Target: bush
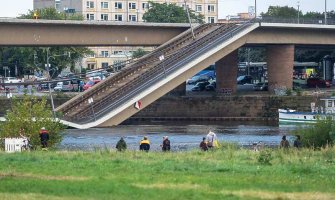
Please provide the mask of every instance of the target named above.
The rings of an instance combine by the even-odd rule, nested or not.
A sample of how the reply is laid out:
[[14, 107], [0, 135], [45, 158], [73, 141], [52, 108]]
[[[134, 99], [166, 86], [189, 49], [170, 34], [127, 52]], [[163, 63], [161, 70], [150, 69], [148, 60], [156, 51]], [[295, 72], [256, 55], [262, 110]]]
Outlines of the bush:
[[23, 99], [19, 99], [13, 98], [12, 106], [11, 110], [7, 111], [5, 117], [6, 121], [2, 125], [0, 131], [0, 138], [13, 137], [21, 137], [19, 131], [22, 128], [24, 131], [24, 135], [30, 139], [30, 144], [34, 147], [40, 146], [39, 130], [44, 126], [49, 132], [50, 138], [48, 142], [50, 148], [51, 147], [57, 144], [61, 141], [62, 137], [61, 133], [65, 128], [58, 120], [54, 120], [51, 108], [47, 103], [45, 96], [38, 100], [35, 96], [24, 95]]
[[271, 165], [271, 161], [273, 160], [272, 153], [273, 152], [269, 149], [265, 149], [265, 150], [260, 151], [258, 158], [258, 162], [261, 164], [266, 165]]
[[325, 119], [317, 119], [317, 121], [315, 124], [293, 131], [293, 134], [302, 136], [301, 140], [304, 147], [315, 148], [320, 148], [325, 147], [329, 145], [333, 145], [335, 140], [334, 141], [335, 135], [335, 123], [330, 116]]
[[286, 89], [285, 93], [287, 96], [291, 96], [292, 94], [292, 90], [290, 89]]

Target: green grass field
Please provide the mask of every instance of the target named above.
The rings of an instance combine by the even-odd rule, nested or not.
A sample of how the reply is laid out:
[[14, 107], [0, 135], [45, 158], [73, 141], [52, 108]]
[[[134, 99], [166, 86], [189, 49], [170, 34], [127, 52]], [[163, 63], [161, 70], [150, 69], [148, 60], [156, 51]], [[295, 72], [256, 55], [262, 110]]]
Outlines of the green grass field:
[[160, 200], [171, 199], [179, 200], [184, 199], [299, 199], [335, 199], [335, 148], [330, 148], [319, 151], [313, 151], [308, 149], [287, 151], [279, 150], [264, 150], [260, 152], [256, 152], [249, 150], [240, 150], [233, 148], [229, 148], [212, 152], [202, 152], [198, 151], [165, 153], [157, 152], [146, 152], [131, 151], [122, 153], [105, 150], [90, 152], [38, 151], [10, 154], [0, 152], [0, 199], [116, 199], [128, 199], [141, 200], [156, 199]]

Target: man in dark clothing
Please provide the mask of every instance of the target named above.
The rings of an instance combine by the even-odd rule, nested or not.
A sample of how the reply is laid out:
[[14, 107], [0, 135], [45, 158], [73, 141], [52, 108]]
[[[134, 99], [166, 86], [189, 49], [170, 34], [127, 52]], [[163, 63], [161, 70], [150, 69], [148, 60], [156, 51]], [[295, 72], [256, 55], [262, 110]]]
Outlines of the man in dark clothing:
[[42, 127], [40, 131], [40, 137], [42, 148], [47, 148], [48, 146], [49, 134], [47, 130], [43, 127]]
[[294, 147], [299, 148], [303, 147], [302, 146], [301, 139], [300, 135], [298, 135], [297, 134], [296, 139], [294, 142]]
[[201, 142], [199, 146], [201, 150], [206, 151], [208, 150], [208, 147], [206, 141], [206, 137], [203, 137], [203, 141]]
[[147, 153], [150, 149], [150, 142], [147, 138], [146, 135], [140, 142], [140, 150], [147, 151]]
[[162, 151], [170, 151], [170, 139], [169, 141], [168, 136], [164, 136], [163, 138]]
[[287, 138], [286, 137], [285, 134], [282, 138], [281, 142], [280, 143], [280, 148], [282, 148], [286, 149], [290, 147], [289, 141], [285, 139]]
[[118, 141], [116, 145], [116, 149], [119, 151], [125, 151], [127, 149], [127, 145], [122, 136], [119, 141]]

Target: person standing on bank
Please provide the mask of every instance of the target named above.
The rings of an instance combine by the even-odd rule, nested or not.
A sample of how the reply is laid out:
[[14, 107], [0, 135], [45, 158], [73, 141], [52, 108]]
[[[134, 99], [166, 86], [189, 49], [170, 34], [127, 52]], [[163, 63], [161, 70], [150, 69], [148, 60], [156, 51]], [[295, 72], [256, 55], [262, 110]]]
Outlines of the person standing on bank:
[[302, 144], [300, 135], [296, 135], [296, 140], [294, 142], [293, 146], [299, 149], [300, 148], [302, 147]]
[[289, 141], [287, 140], [285, 134], [282, 138], [281, 142], [280, 143], [280, 148], [282, 148], [286, 149], [290, 147]]
[[119, 141], [118, 141], [116, 145], [116, 149], [119, 151], [125, 151], [127, 149], [127, 145], [124, 139], [123, 138], [122, 136]]
[[160, 146], [162, 147], [162, 151], [170, 151], [170, 139], [169, 141], [168, 136], [164, 136], [163, 139], [163, 144]]
[[46, 127], [42, 127], [39, 133], [40, 135], [40, 139], [42, 147], [43, 148], [47, 148], [48, 146], [49, 135], [48, 131], [44, 128]]
[[150, 149], [150, 142], [146, 136], [144, 136], [142, 140], [140, 142], [140, 150], [148, 152]]
[[208, 151], [208, 145], [207, 147], [206, 137], [203, 137], [203, 139], [199, 146], [201, 150], [206, 151]]

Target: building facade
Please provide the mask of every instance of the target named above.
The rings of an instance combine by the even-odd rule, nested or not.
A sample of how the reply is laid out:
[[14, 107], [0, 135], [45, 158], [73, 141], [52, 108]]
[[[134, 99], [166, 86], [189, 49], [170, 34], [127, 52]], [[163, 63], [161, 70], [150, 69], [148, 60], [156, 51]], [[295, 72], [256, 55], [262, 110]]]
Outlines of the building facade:
[[[33, 5], [34, 9], [38, 9], [50, 7], [53, 7], [60, 12], [64, 12], [69, 14], [76, 13], [82, 14], [86, 20], [109, 21], [132, 22], [143, 22], [143, 14], [148, 10], [150, 5], [148, 0], [34, 0]], [[144, 51], [152, 51], [154, 47], [90, 47], [90, 49], [94, 51], [94, 55], [84, 58], [82, 62], [82, 67], [90, 69], [102, 68], [131, 58], [132, 51], [133, 52], [140, 48], [144, 49]], [[186, 6], [198, 13], [204, 15], [206, 23], [218, 23], [218, 0], [186, 0]], [[179, 6], [185, 7], [185, 3], [184, 0], [152, 0], [153, 2], [160, 3], [173, 3]]]

